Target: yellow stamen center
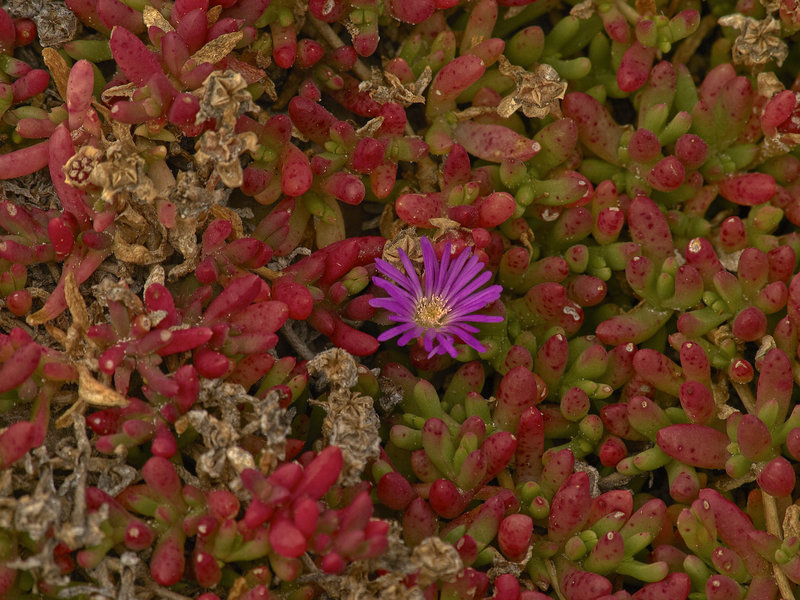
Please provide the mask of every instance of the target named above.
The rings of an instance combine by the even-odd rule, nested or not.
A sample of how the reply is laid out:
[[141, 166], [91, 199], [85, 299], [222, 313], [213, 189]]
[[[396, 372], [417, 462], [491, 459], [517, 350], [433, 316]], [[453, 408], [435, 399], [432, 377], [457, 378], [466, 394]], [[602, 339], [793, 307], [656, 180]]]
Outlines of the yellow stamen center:
[[450, 310], [444, 299], [439, 296], [421, 298], [417, 303], [414, 314], [414, 320], [421, 326], [425, 328], [438, 328], [444, 326]]

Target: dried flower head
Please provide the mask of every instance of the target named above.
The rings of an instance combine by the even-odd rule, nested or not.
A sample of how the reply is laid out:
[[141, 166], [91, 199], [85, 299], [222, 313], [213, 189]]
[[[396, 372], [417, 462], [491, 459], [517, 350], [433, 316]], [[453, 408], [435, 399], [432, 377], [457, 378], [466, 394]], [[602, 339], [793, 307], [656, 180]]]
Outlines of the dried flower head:
[[257, 135], [252, 132], [243, 132], [235, 135], [230, 128], [223, 128], [218, 131], [209, 130], [203, 133], [196, 144], [195, 159], [199, 166], [209, 171], [213, 169], [218, 175], [223, 184], [231, 188], [241, 187], [243, 181], [243, 171], [239, 158], [244, 152], [254, 152], [258, 148]]
[[508, 117], [519, 109], [529, 118], [542, 118], [554, 111], [558, 113], [558, 100], [563, 99], [567, 88], [567, 83], [561, 79], [555, 69], [547, 64], [539, 64], [533, 72], [512, 64], [501, 54], [498, 59], [498, 66], [501, 74], [512, 79], [516, 86], [514, 91], [503, 99], [497, 107], [497, 113], [504, 118]]
[[155, 197], [156, 193], [152, 181], [147, 174], [147, 167], [145, 159], [140, 155], [132, 144], [121, 142], [114, 142], [105, 150], [106, 160], [96, 163], [88, 178], [88, 182], [102, 190], [100, 197], [106, 204], [111, 204], [118, 200], [122, 201], [130, 197], [149, 202]]
[[318, 373], [324, 375], [330, 383], [332, 387], [338, 391], [351, 388], [357, 384], [358, 380], [358, 365], [354, 358], [346, 350], [339, 348], [331, 348], [316, 355], [313, 359], [308, 362], [307, 367], [309, 373], [313, 375]]
[[361, 476], [369, 461], [377, 458], [380, 451], [380, 420], [373, 407], [373, 398], [348, 390], [337, 390], [330, 392], [327, 403], [322, 403], [327, 413], [322, 425], [322, 441], [325, 446], [332, 445], [338, 446], [342, 451], [344, 464], [339, 479], [339, 483], [346, 486], [359, 484]]
[[67, 183], [72, 186], [81, 189], [87, 188], [90, 184], [89, 179], [93, 170], [100, 162], [106, 154], [101, 150], [92, 146], [87, 145], [81, 147], [67, 162], [63, 168], [66, 178]]
[[75, 14], [62, 2], [39, 3], [39, 7], [34, 14], [29, 17], [35, 21], [40, 44], [45, 47], [57, 47], [74, 39], [78, 28], [78, 20]]
[[400, 231], [392, 240], [388, 241], [384, 247], [382, 255], [382, 259], [399, 269], [402, 268], [402, 262], [400, 256], [401, 249], [405, 255], [409, 257], [415, 270], [422, 269], [423, 261], [419, 238], [416, 234], [416, 229], [412, 227]]
[[241, 74], [230, 70], [212, 72], [195, 93], [200, 98], [200, 109], [195, 120], [199, 124], [211, 118], [217, 119], [219, 127], [225, 127], [234, 128], [237, 117], [246, 112], [259, 112], [259, 107], [253, 103], [251, 94], [247, 89], [247, 83]]
[[732, 56], [734, 63], [752, 67], [768, 64], [773, 61], [780, 67], [788, 55], [788, 46], [781, 38], [781, 24], [779, 20], [769, 17], [759, 20], [738, 13], [721, 17], [718, 21], [720, 25], [738, 30], [740, 34], [733, 43]]
[[418, 584], [422, 589], [436, 581], [452, 581], [464, 568], [462, 560], [456, 549], [450, 544], [438, 537], [433, 536], [425, 539], [414, 549], [411, 560], [415, 564], [419, 566]]
[[419, 338], [430, 357], [446, 353], [455, 358], [458, 353], [455, 347], [456, 340], [463, 342], [480, 352], [487, 350], [473, 334], [479, 331], [472, 322], [500, 322], [503, 317], [474, 314], [499, 298], [503, 287], [494, 285], [478, 291], [492, 277], [478, 258], [466, 249], [456, 259], [451, 259], [451, 246], [447, 243], [441, 261], [437, 258], [430, 240], [424, 237], [420, 238], [424, 276], [421, 280], [407, 254], [399, 247], [398, 251], [405, 273], [384, 260], [376, 259], [376, 266], [379, 272], [387, 278], [374, 277], [373, 282], [389, 294], [389, 298], [375, 298], [369, 302], [372, 306], [389, 310], [391, 320], [399, 324], [382, 333], [377, 339], [382, 342], [399, 335], [398, 344], [403, 346], [415, 338]]

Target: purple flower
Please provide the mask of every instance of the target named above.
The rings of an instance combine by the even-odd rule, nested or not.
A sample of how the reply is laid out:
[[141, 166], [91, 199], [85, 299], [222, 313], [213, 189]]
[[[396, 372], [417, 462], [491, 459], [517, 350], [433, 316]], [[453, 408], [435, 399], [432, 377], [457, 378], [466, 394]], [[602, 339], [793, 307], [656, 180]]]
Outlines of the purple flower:
[[383, 260], [376, 259], [375, 264], [380, 274], [387, 278], [373, 277], [373, 282], [389, 294], [389, 298], [376, 298], [369, 301], [372, 306], [389, 310], [391, 320], [400, 323], [382, 333], [377, 339], [382, 342], [398, 336], [398, 345], [403, 346], [415, 338], [420, 338], [429, 357], [447, 353], [453, 357], [457, 357], [456, 342], [464, 342], [481, 353], [487, 350], [473, 334], [479, 331], [471, 322], [498, 322], [504, 319], [500, 316], [474, 314], [500, 297], [502, 286], [496, 284], [479, 291], [492, 275], [471, 251], [465, 250], [451, 262], [451, 246], [447, 243], [440, 263], [429, 239], [421, 237], [424, 277], [421, 282], [408, 256], [398, 249], [405, 273]]

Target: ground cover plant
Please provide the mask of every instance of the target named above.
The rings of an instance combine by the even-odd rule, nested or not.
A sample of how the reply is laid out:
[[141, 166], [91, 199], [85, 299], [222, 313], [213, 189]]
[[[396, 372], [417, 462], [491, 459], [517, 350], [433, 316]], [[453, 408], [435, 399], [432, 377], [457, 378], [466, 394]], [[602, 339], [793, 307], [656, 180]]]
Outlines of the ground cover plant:
[[12, 599], [263, 600], [269, 599], [726, 600], [795, 599], [800, 581], [800, 386], [800, 5], [794, 0], [470, 0], [5, 0], [0, 6], [0, 597]]

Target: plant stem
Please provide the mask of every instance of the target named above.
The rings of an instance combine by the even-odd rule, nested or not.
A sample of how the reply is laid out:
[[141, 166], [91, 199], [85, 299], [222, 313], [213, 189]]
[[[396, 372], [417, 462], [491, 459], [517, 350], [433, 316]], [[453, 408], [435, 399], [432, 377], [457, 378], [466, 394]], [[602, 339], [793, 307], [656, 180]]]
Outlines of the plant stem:
[[[307, 17], [310, 24], [319, 34], [334, 50], [346, 46], [343, 42], [328, 24], [318, 19], [309, 13]], [[357, 59], [352, 71], [363, 81], [371, 79], [371, 70], [359, 59]]]
[[[764, 514], [767, 531], [781, 539], [783, 538], [778, 518], [777, 505], [774, 497], [761, 490], [764, 507]], [[777, 564], [773, 563], [772, 567], [777, 586], [784, 600], [792, 600], [794, 597], [790, 584], [786, 576]]]

